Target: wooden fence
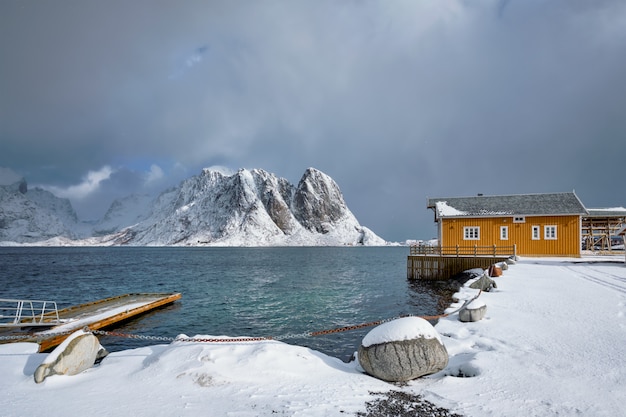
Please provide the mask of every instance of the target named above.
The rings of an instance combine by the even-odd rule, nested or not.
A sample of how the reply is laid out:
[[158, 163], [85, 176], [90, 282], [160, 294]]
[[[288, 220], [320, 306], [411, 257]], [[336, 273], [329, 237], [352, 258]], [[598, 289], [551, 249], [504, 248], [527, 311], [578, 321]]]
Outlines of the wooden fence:
[[432, 256], [445, 256], [468, 257], [486, 257], [484, 256], [503, 257], [516, 256], [516, 245], [506, 246], [499, 246], [495, 245], [489, 246], [480, 246], [476, 245], [470, 246], [440, 246], [418, 245], [410, 245], [410, 255], [413, 256], [427, 255]]

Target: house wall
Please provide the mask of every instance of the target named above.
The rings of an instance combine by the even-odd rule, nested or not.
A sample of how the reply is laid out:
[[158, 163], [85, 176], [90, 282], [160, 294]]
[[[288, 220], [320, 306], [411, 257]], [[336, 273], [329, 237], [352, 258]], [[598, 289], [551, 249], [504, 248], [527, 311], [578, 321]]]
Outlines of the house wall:
[[[482, 246], [504, 246], [517, 245], [517, 254], [524, 256], [580, 256], [581, 250], [581, 223], [580, 216], [526, 216], [523, 223], [515, 223], [511, 217], [473, 218], [455, 218], [441, 219], [440, 230], [440, 245], [445, 246], [471, 246], [475, 245]], [[480, 227], [480, 233], [479, 240], [464, 240], [464, 227]], [[556, 226], [556, 240], [545, 239], [545, 226]], [[500, 226], [508, 226], [508, 240], [502, 240]], [[533, 226], [539, 226], [539, 239], [533, 240]]]

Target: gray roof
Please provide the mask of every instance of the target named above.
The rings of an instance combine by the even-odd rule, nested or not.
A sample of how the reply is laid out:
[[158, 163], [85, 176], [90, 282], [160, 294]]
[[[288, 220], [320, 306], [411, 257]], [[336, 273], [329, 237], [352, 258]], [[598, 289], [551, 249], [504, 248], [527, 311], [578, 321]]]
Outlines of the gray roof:
[[456, 197], [446, 198], [428, 198], [428, 208], [433, 209], [437, 218], [444, 217], [485, 217], [555, 215], [587, 215], [586, 209], [574, 192], [565, 193], [527, 194], [492, 196]]
[[616, 218], [622, 217], [626, 217], [626, 208], [620, 207], [613, 208], [587, 208], [588, 214], [584, 217], [618, 217]]

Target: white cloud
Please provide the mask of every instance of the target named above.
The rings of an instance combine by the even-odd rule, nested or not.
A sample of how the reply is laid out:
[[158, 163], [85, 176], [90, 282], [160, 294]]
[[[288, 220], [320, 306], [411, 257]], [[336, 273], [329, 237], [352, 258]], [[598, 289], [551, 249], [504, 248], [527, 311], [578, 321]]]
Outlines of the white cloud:
[[70, 186], [65, 188], [54, 186], [46, 186], [42, 187], [59, 197], [73, 199], [82, 199], [96, 192], [100, 188], [101, 182], [110, 178], [114, 171], [110, 166], [106, 165], [97, 171], [89, 171], [80, 184]]
[[146, 173], [145, 182], [146, 184], [150, 184], [156, 182], [160, 180], [164, 177], [164, 172], [158, 165], [154, 164], [152, 164], [149, 171]]
[[212, 171], [216, 171], [226, 176], [230, 176], [235, 175], [236, 171], [228, 167], [220, 165], [214, 165], [207, 168], [207, 169]]

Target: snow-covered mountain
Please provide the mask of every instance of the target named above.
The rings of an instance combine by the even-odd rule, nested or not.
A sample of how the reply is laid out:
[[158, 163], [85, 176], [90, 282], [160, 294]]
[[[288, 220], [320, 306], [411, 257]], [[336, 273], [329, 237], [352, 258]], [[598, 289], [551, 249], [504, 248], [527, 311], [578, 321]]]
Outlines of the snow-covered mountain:
[[339, 187], [328, 175], [309, 167], [296, 187], [286, 180], [260, 169], [248, 170], [243, 169], [232, 175], [226, 175], [218, 171], [206, 169], [199, 175], [187, 179], [178, 187], [162, 193], [154, 202], [151, 215], [137, 225], [125, 229], [119, 239], [130, 245], [183, 245], [262, 246], [286, 245], [291, 246], [316, 245], [384, 245], [385, 241], [366, 228], [361, 226], [346, 205]]
[[[248, 170], [242, 169], [231, 176], [206, 168], [198, 175], [185, 180], [177, 187], [165, 191], [155, 199], [135, 195], [114, 201], [102, 220], [93, 225], [90, 235], [87, 239], [68, 201], [59, 199], [42, 190], [36, 191], [49, 194], [47, 204], [44, 195], [33, 195], [30, 205], [37, 201], [37, 217], [50, 216], [50, 212], [57, 213], [57, 227], [46, 229], [41, 221], [26, 220], [32, 230], [26, 239], [15, 219], [0, 212], [0, 241], [28, 243], [50, 239], [40, 244], [59, 245], [125, 245], [148, 246], [183, 245], [204, 246], [292, 246], [383, 245], [387, 243], [366, 227], [361, 226], [346, 204], [338, 186], [333, 179], [315, 168], [308, 168], [296, 187], [284, 179], [260, 169]], [[27, 203], [19, 205], [0, 195], [0, 207], [26, 207]], [[13, 190], [11, 198], [24, 200], [26, 194]], [[68, 209], [65, 217], [58, 214]], [[1, 230], [11, 230], [3, 235]]]
[[78, 220], [77, 216], [69, 200], [59, 198], [47, 191], [37, 188], [29, 189], [25, 179], [10, 185], [0, 185], [0, 242], [31, 243], [43, 241], [59, 236], [68, 239], [77, 239], [86, 236], [87, 230]]

